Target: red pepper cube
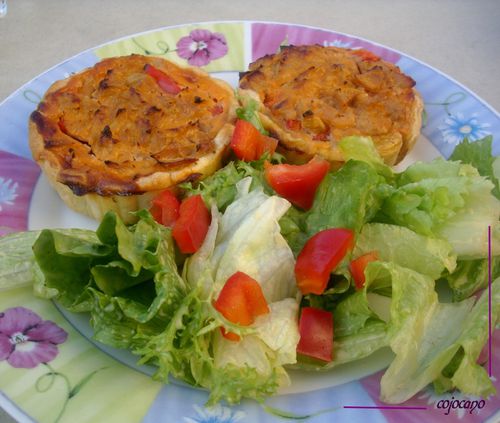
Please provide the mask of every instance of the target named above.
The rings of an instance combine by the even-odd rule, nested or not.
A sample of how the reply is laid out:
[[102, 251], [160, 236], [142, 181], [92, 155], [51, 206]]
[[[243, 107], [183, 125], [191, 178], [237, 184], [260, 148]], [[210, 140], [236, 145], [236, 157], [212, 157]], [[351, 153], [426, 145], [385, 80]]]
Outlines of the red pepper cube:
[[304, 307], [301, 312], [299, 323], [300, 340], [297, 346], [297, 352], [303, 355], [327, 362], [332, 361], [333, 349], [333, 317], [331, 312], [311, 307]]
[[288, 200], [293, 204], [305, 210], [311, 209], [318, 186], [329, 171], [330, 165], [328, 161], [319, 157], [315, 157], [306, 164], [302, 165], [279, 164], [275, 165], [267, 165], [265, 171], [265, 177], [269, 185], [281, 196]]
[[295, 269], [296, 282], [298, 287], [304, 295], [311, 293], [321, 295], [326, 288], [329, 280], [330, 274], [343, 259], [352, 247], [354, 239], [354, 234], [352, 230], [341, 228], [333, 228], [321, 231], [316, 234], [307, 241], [297, 258]]
[[379, 259], [376, 251], [372, 251], [361, 256], [351, 261], [349, 267], [352, 277], [353, 277], [356, 289], [359, 290], [363, 288], [365, 283], [365, 270], [368, 264]]
[[[226, 282], [214, 304], [214, 308], [220, 312], [230, 322], [244, 326], [248, 326], [252, 324], [257, 316], [269, 313], [269, 308], [259, 283], [243, 272], [237, 272], [230, 277]], [[233, 333], [227, 331], [223, 328], [221, 328], [223, 336], [230, 340], [239, 341], [239, 336]]]
[[275, 152], [278, 142], [277, 140], [262, 134], [249, 122], [244, 120], [238, 119], [235, 126], [230, 145], [238, 159], [248, 161], [258, 160], [266, 151], [272, 154]]
[[173, 193], [169, 190], [165, 190], [152, 200], [152, 206], [149, 210], [157, 222], [169, 227], [172, 227], [179, 216], [180, 202]]
[[173, 226], [172, 235], [182, 253], [195, 253], [201, 246], [207, 234], [211, 219], [210, 214], [200, 194], [186, 198], [181, 204], [179, 210], [179, 216]]

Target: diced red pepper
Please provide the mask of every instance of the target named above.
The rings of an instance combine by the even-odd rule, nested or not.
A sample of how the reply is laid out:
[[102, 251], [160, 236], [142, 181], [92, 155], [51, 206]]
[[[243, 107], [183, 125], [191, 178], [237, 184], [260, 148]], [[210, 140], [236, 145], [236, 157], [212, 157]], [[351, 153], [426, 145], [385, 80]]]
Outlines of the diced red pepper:
[[194, 253], [199, 249], [207, 234], [211, 219], [210, 214], [200, 194], [186, 198], [181, 204], [179, 210], [179, 216], [173, 226], [172, 235], [182, 253]]
[[318, 141], [327, 141], [329, 136], [329, 132], [324, 132], [316, 134], [313, 136], [313, 140]]
[[278, 144], [278, 140], [261, 134], [250, 122], [240, 119], [236, 121], [235, 129], [231, 141], [231, 147], [239, 159], [246, 161], [258, 160], [265, 152], [274, 153]]
[[286, 127], [291, 130], [296, 131], [297, 131], [301, 130], [302, 126], [300, 120], [292, 119], [287, 119], [286, 122]]
[[[269, 313], [269, 308], [259, 283], [243, 272], [237, 272], [230, 277], [226, 282], [214, 304], [215, 309], [219, 311], [226, 319], [233, 323], [245, 326], [251, 325], [257, 316]], [[240, 340], [238, 335], [227, 331], [221, 327], [222, 334], [228, 339], [235, 341]]]
[[295, 267], [295, 273], [297, 285], [301, 292], [305, 295], [311, 293], [319, 295], [325, 291], [331, 273], [342, 260], [353, 246], [354, 234], [352, 230], [340, 228], [334, 228], [321, 231], [314, 235], [308, 240], [298, 256]]
[[240, 341], [241, 338], [240, 337], [238, 334], [228, 331], [223, 327], [220, 328], [220, 329], [222, 336], [231, 341], [236, 342]]
[[179, 212], [180, 202], [173, 193], [169, 190], [165, 190], [158, 195], [153, 201], [150, 210], [151, 213], [157, 222], [169, 227], [172, 227], [179, 216]]
[[212, 107], [210, 111], [213, 116], [219, 115], [219, 114], [223, 113], [224, 109], [223, 105], [219, 103], [217, 103]]
[[298, 353], [304, 355], [323, 361], [330, 362], [333, 357], [333, 317], [331, 312], [311, 307], [304, 307], [301, 311], [299, 326], [300, 339], [296, 349]]
[[149, 75], [154, 78], [162, 90], [169, 94], [176, 95], [181, 91], [181, 87], [169, 76], [162, 71], [153, 66], [147, 63], [145, 67], [145, 72]]
[[379, 259], [376, 251], [372, 251], [361, 256], [351, 261], [349, 266], [351, 274], [354, 280], [355, 286], [358, 290], [362, 289], [365, 283], [365, 270], [367, 265], [371, 262], [376, 261]]
[[60, 117], [58, 123], [59, 129], [65, 134], [69, 133], [68, 132], [64, 121], [62, 117]]
[[369, 51], [364, 49], [357, 49], [355, 50], [351, 50], [352, 53], [356, 55], [361, 57], [364, 61], [377, 61], [381, 60], [380, 57]]
[[293, 165], [287, 164], [267, 165], [265, 171], [265, 177], [270, 186], [281, 196], [285, 198], [295, 205], [306, 210], [310, 209], [313, 203], [317, 188], [329, 170], [330, 166], [329, 161], [316, 157], [304, 165]]

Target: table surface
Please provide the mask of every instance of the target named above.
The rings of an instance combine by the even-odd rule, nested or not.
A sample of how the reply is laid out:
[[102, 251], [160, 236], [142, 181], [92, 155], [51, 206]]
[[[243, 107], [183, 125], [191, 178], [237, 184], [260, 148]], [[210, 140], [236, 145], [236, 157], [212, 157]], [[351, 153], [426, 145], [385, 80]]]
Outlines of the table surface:
[[[380, 0], [376, 1], [300, 0], [275, 1], [267, 0], [213, 0], [197, 1], [149, 0], [141, 2], [136, 0], [105, 1], [93, 0], [8, 0], [8, 14], [0, 20], [0, 101], [29, 80], [58, 63], [82, 51], [110, 40], [146, 30], [177, 24], [216, 20], [264, 20], [305, 24], [347, 33], [365, 38], [404, 52], [440, 70], [469, 88], [496, 109], [500, 111], [500, 84], [498, 78], [500, 66], [500, 0], [467, 1], [463, 0], [410, 0], [398, 1]], [[14, 422], [0, 409], [0, 423]]]

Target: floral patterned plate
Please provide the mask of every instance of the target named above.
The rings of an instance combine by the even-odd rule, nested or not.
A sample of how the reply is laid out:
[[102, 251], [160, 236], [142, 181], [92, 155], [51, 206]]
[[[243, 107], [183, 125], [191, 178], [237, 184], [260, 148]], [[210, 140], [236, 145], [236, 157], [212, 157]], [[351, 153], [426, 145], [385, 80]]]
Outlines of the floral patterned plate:
[[[390, 351], [381, 351], [358, 363], [350, 364], [325, 374], [293, 373], [291, 387], [261, 405], [248, 400], [233, 408], [223, 404], [206, 409], [207, 393], [175, 381], [167, 386], [150, 380], [151, 368], [135, 366], [135, 357], [94, 342], [85, 316], [76, 316], [59, 309], [57, 304], [35, 298], [28, 287], [0, 292], [0, 406], [20, 422], [89, 422], [93, 421], [120, 422], [192, 422], [280, 421], [287, 419], [307, 419], [311, 421], [430, 422], [450, 421], [472, 422], [500, 420], [500, 398], [489, 398], [481, 409], [438, 409], [439, 400], [464, 399], [458, 394], [436, 397], [431, 389], [421, 392], [400, 407], [388, 407], [378, 401], [380, 376], [391, 358]], [[500, 115], [467, 89], [438, 71], [404, 54], [359, 38], [331, 31], [303, 26], [262, 22], [212, 22], [165, 28], [120, 39], [84, 52], [52, 68], [17, 90], [0, 105], [0, 235], [21, 230], [51, 227], [75, 227], [96, 228], [96, 223], [67, 209], [51, 189], [31, 157], [27, 140], [27, 120], [49, 85], [106, 57], [136, 53], [162, 56], [174, 61], [200, 67], [236, 86], [239, 72], [245, 70], [250, 62], [264, 55], [276, 52], [282, 44], [317, 44], [366, 49], [397, 65], [414, 79], [425, 103], [425, 116], [421, 139], [401, 166], [416, 160], [428, 160], [438, 156], [449, 156], [457, 143], [466, 136], [473, 140], [488, 134], [500, 134]], [[494, 339], [493, 369], [500, 367], [500, 336]], [[494, 154], [500, 154], [500, 137], [494, 144]]]

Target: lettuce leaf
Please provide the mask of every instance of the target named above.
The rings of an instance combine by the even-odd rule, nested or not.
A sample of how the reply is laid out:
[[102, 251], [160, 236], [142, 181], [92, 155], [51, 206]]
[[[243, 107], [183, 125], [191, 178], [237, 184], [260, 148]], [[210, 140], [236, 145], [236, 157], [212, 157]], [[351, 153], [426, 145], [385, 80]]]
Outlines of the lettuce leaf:
[[156, 333], [162, 330], [162, 325], [169, 321], [175, 311], [177, 303], [186, 295], [187, 287], [177, 271], [173, 243], [169, 229], [156, 223], [147, 211], [137, 212], [140, 221], [128, 228], [113, 212], [106, 214], [96, 232], [88, 231], [83, 233], [54, 230], [42, 230], [33, 246], [34, 256], [43, 276], [36, 279], [35, 293], [53, 295], [67, 309], [77, 312], [89, 311], [96, 339], [109, 345], [122, 348], [134, 345], [134, 336], [139, 332]]
[[380, 260], [397, 264], [428, 276], [434, 280], [439, 278], [444, 271], [453, 272], [456, 266], [456, 257], [447, 241], [435, 238], [430, 238], [416, 233], [405, 227], [380, 223], [370, 223], [363, 226], [355, 245], [353, 256], [358, 257], [372, 251], [376, 251]]
[[473, 184], [466, 205], [437, 230], [436, 234], [450, 242], [458, 257], [462, 259], [471, 259], [486, 258], [488, 255], [488, 226], [491, 226], [491, 247], [493, 252], [500, 252], [500, 225], [499, 221], [500, 213], [500, 201], [491, 194], [491, 182], [484, 180], [479, 183]]
[[92, 285], [90, 269], [93, 263], [102, 258], [113, 254], [113, 247], [101, 244], [95, 235], [92, 239], [82, 239], [65, 234], [56, 230], [42, 230], [32, 247], [38, 265], [44, 276], [44, 284], [46, 288], [56, 289], [58, 293], [57, 300], [65, 307], [71, 311], [81, 312], [90, 310], [90, 297], [86, 289]]
[[370, 137], [354, 136], [348, 136], [340, 140], [339, 145], [346, 162], [350, 160], [361, 161], [370, 165], [379, 175], [383, 176], [388, 180], [392, 180], [394, 176], [392, 168], [386, 165], [375, 147], [371, 138]]
[[[500, 214], [500, 202], [491, 192], [494, 186], [492, 182], [482, 176], [471, 165], [437, 159], [427, 164], [416, 163], [397, 176], [397, 186], [384, 201], [377, 219], [383, 221], [406, 227], [420, 234], [445, 239], [451, 244], [459, 259], [486, 258], [488, 244], [487, 227], [497, 228]], [[495, 246], [500, 248], [500, 236], [495, 228], [493, 240]]]
[[213, 286], [213, 295], [217, 295], [228, 278], [238, 271], [244, 272], [260, 283], [266, 300], [270, 303], [294, 296], [297, 290], [294, 275], [294, 255], [280, 232], [279, 220], [291, 206], [287, 200], [274, 196], [268, 197], [260, 188], [249, 192], [252, 179], [248, 178], [237, 183], [238, 196], [221, 217], [214, 213], [209, 233], [199, 251], [186, 261], [184, 273], [187, 281], [191, 286], [196, 286], [201, 281], [206, 286]]
[[293, 252], [296, 258], [308, 239], [307, 233], [306, 222], [307, 214], [292, 205], [279, 221], [281, 233], [287, 242]]
[[499, 163], [497, 158], [492, 155], [492, 145], [493, 139], [491, 135], [476, 141], [472, 142], [466, 138], [459, 144], [455, 148], [449, 160], [457, 161], [458, 160], [466, 164], [470, 164], [478, 170], [479, 174], [488, 178], [494, 185], [493, 193], [496, 198], [500, 199], [500, 192], [498, 176], [495, 172], [495, 162]]
[[[210, 389], [209, 405], [223, 399], [231, 403], [239, 402], [244, 396], [261, 400], [276, 390], [279, 386], [289, 381], [283, 365], [296, 362], [296, 347], [299, 338], [297, 321], [298, 303], [295, 298], [296, 290], [293, 272], [294, 264], [293, 254], [280, 232], [278, 221], [290, 206], [286, 200], [274, 196], [270, 197], [258, 188], [250, 192], [251, 178], [246, 178], [237, 183], [237, 197], [221, 215], [216, 206], [212, 205], [212, 221], [205, 239], [199, 250], [185, 261], [183, 273], [190, 291], [185, 297], [163, 332], [152, 337], [148, 335], [144, 337], [144, 345], [134, 351], [143, 356], [141, 361], [157, 365], [159, 369], [154, 377], [165, 382], [170, 374], [192, 384]], [[245, 272], [260, 283], [271, 313], [260, 317], [250, 326], [243, 327], [227, 321], [211, 304], [229, 277], [237, 271]], [[223, 338], [219, 329], [221, 325], [240, 336], [239, 343]]]
[[236, 110], [236, 114], [239, 119], [245, 120], [249, 122], [263, 134], [267, 136], [270, 134], [264, 127], [262, 123], [258, 113], [259, 107], [259, 102], [253, 98], [246, 91], [245, 95], [242, 95], [242, 91], [240, 90], [238, 97], [243, 106]]
[[[452, 291], [452, 301], [460, 301], [471, 296], [476, 292], [487, 287], [488, 281], [488, 259], [477, 259], [475, 260], [461, 260], [457, 262], [457, 267], [452, 273], [448, 273], [443, 276]], [[492, 280], [500, 276], [500, 256], [494, 256], [491, 261]]]
[[[477, 362], [481, 351], [488, 339], [489, 292], [485, 290], [468, 316], [462, 328], [460, 336], [454, 345], [459, 347], [457, 352], [448, 365], [452, 364], [453, 370], [447, 374], [442, 374], [442, 378], [448, 381], [447, 387], [450, 391], [455, 388], [467, 395], [471, 395], [485, 397], [496, 393], [496, 389], [483, 366]], [[491, 324], [493, 331], [500, 316], [500, 278], [497, 278], [491, 285]]]
[[33, 283], [35, 268], [36, 264], [31, 247], [36, 239], [39, 235], [40, 231], [30, 231], [26, 232], [19, 232], [6, 235], [0, 238], [0, 291], [24, 286], [28, 286]]
[[243, 336], [240, 342], [236, 343], [223, 338], [218, 331], [215, 336], [214, 348], [215, 368], [223, 368], [229, 365], [241, 368], [249, 367], [255, 369], [260, 375], [268, 377], [272, 376], [273, 372], [278, 369], [283, 378], [288, 381], [286, 374], [281, 366], [287, 364], [292, 364], [296, 362], [296, 347], [299, 339], [299, 335], [297, 323], [298, 305], [294, 299], [290, 298], [270, 304], [270, 313], [259, 318], [252, 326], [254, 333]]
[[381, 205], [383, 200], [388, 193], [389, 186], [385, 184], [385, 179], [378, 174], [371, 165], [361, 161], [350, 160], [336, 172], [331, 172], [326, 175], [319, 187], [316, 194], [314, 203], [306, 218], [306, 233], [309, 237], [320, 231], [325, 229], [339, 227], [352, 229], [356, 232], [360, 231], [363, 225], [374, 217]]
[[[403, 270], [396, 265], [378, 262], [373, 262], [367, 268], [367, 283], [372, 286], [377, 284], [379, 279], [386, 280], [388, 271], [392, 282], [391, 316], [389, 324], [390, 345], [396, 357], [383, 376], [381, 382], [381, 400], [388, 403], [399, 403], [404, 402], [433, 381], [443, 379], [442, 372], [462, 348], [465, 353], [459, 366], [451, 379], [451, 385], [458, 387], [463, 393], [482, 396], [493, 393], [493, 386], [484, 369], [475, 362], [487, 339], [488, 324], [487, 291], [474, 306], [474, 297], [455, 303], [439, 303], [430, 278], [408, 270]], [[492, 321], [494, 326], [500, 311], [500, 279], [494, 283], [492, 303], [493, 307]]]
[[264, 167], [264, 159], [252, 162], [236, 161], [230, 162], [224, 167], [205, 179], [199, 182], [189, 182], [179, 185], [185, 192], [187, 196], [201, 194], [206, 204], [210, 207], [215, 204], [220, 211], [224, 211], [226, 207], [234, 201], [237, 195], [236, 184], [244, 178], [251, 177], [252, 181], [251, 190], [261, 186], [268, 193], [272, 192], [265, 182], [263, 171]]

